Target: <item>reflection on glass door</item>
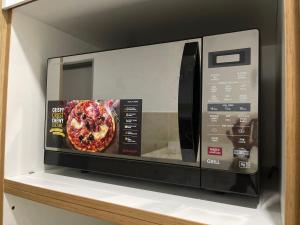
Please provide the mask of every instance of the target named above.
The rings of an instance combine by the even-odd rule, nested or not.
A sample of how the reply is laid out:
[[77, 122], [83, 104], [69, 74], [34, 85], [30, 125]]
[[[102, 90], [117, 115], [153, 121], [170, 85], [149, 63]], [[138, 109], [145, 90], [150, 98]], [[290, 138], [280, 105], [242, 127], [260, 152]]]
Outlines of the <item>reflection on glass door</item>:
[[[93, 151], [83, 151], [82, 153], [106, 155], [112, 157], [130, 158], [142, 160], [147, 160], [172, 163], [177, 164], [185, 164], [195, 166], [199, 166], [199, 160], [192, 162], [183, 162], [179, 138], [178, 113], [178, 99], [180, 72], [185, 41], [171, 43], [117, 50], [74, 56], [64, 57], [60, 59], [60, 64], [56, 58], [48, 66], [47, 101], [68, 100], [93, 100], [99, 103], [103, 100], [104, 107], [110, 111], [109, 107], [114, 106], [114, 102], [118, 100], [138, 99], [142, 100], [141, 147], [139, 155], [121, 154], [104, 150], [92, 152]], [[91, 135], [91, 140], [100, 136], [110, 132], [102, 126], [99, 132], [93, 131], [93, 138]], [[114, 144], [119, 141], [119, 120], [117, 119], [113, 123], [118, 123], [115, 127], [117, 134], [112, 142]], [[118, 106], [115, 111], [117, 117], [120, 116], [122, 109]], [[72, 126], [76, 128], [80, 126], [79, 120], [74, 120]], [[82, 141], [80, 134], [76, 140]], [[111, 106], [109, 104], [109, 99], [113, 100]], [[75, 143], [71, 143], [74, 148]], [[67, 151], [72, 150], [63, 148]]]

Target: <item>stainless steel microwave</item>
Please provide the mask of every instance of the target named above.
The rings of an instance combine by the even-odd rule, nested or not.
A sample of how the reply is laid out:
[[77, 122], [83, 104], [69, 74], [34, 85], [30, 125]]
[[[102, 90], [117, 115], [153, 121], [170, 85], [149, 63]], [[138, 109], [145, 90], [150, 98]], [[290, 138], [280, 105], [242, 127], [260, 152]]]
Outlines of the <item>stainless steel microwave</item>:
[[195, 39], [98, 52], [52, 58], [48, 59], [45, 134], [45, 155], [44, 159], [46, 164], [78, 168], [84, 170], [169, 183], [206, 189], [255, 196], [259, 194], [259, 113], [259, 30], [247, 30], [238, 32], [207, 36]]

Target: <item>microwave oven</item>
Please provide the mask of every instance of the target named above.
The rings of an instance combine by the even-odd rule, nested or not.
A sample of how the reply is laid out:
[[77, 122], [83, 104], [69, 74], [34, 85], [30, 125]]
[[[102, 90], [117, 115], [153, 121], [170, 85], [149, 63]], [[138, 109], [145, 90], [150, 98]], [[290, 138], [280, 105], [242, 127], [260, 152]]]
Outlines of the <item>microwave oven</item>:
[[45, 164], [70, 167], [84, 170], [206, 189], [252, 196], [258, 196], [259, 192], [259, 111], [259, 31], [255, 29], [243, 31], [209, 36], [193, 39], [143, 46], [52, 58], [48, 59], [47, 70], [47, 86], [45, 132]]

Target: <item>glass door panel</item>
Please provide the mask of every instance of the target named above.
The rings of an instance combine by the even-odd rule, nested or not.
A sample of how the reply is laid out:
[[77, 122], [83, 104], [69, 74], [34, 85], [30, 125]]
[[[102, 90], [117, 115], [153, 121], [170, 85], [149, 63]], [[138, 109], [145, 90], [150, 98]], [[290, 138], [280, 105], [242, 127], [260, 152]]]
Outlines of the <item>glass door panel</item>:
[[[116, 50], [66, 57], [62, 58], [60, 65], [60, 84], [57, 86], [57, 75], [51, 75], [51, 73], [57, 73], [58, 69], [48, 64], [48, 75], [47, 100], [94, 99], [92, 100], [111, 99], [142, 99], [141, 145], [141, 151], [140, 156], [119, 155], [106, 153], [100, 153], [103, 155], [130, 158], [196, 166], [199, 166], [199, 153], [197, 160], [190, 162], [183, 160], [179, 135], [178, 110], [178, 98], [181, 67], [183, 57], [183, 53], [186, 41], [179, 41], [170, 43]], [[199, 42], [197, 46], [201, 47], [201, 40], [197, 39], [192, 42]], [[57, 89], [56, 92], [52, 89]]]

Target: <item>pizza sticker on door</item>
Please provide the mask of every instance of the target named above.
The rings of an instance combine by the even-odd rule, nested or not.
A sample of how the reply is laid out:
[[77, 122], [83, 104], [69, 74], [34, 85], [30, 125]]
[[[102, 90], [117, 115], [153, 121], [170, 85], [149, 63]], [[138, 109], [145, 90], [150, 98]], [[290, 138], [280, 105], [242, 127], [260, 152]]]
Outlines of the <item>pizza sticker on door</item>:
[[118, 154], [140, 156], [141, 152], [141, 131], [142, 109], [142, 99], [108, 99], [106, 100], [82, 100], [60, 101], [48, 101], [47, 131], [46, 140], [46, 148], [50, 150], [58, 150], [70, 152], [98, 154], [106, 153], [111, 154]]

